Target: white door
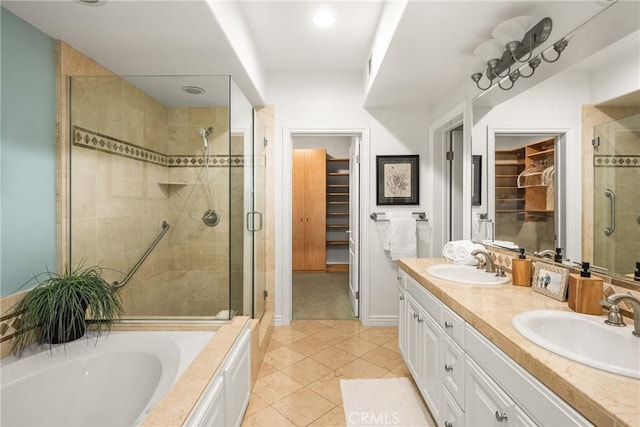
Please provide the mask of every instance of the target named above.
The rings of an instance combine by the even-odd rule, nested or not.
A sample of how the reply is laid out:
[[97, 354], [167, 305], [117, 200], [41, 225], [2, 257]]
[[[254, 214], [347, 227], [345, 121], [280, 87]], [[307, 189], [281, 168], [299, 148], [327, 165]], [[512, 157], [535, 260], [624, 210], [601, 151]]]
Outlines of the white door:
[[359, 317], [359, 213], [359, 167], [360, 137], [353, 137], [349, 152], [349, 226], [350, 228], [347, 232], [349, 236], [349, 296], [355, 317]]
[[459, 240], [463, 238], [463, 225], [464, 222], [463, 211], [463, 130], [462, 125], [448, 132], [447, 151], [446, 157], [447, 163], [447, 167], [448, 187], [446, 204], [448, 225], [446, 235], [448, 241]]

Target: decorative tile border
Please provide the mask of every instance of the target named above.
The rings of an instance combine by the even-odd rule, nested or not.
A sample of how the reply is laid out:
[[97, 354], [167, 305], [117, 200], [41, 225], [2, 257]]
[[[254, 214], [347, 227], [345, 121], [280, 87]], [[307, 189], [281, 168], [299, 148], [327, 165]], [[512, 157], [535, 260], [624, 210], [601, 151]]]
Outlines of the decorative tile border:
[[0, 319], [0, 343], [12, 339], [20, 324], [21, 320], [19, 316], [14, 316], [13, 313], [8, 315], [2, 316]]
[[618, 167], [631, 168], [635, 167], [640, 168], [640, 155], [594, 155], [594, 167]]
[[[138, 145], [82, 128], [78, 126], [73, 126], [73, 145], [79, 147], [90, 149], [124, 157], [131, 159], [168, 167], [201, 167], [205, 165], [205, 160], [204, 155], [168, 155], [139, 146]], [[245, 156], [241, 155], [210, 155], [208, 158], [210, 167], [245, 167]]]

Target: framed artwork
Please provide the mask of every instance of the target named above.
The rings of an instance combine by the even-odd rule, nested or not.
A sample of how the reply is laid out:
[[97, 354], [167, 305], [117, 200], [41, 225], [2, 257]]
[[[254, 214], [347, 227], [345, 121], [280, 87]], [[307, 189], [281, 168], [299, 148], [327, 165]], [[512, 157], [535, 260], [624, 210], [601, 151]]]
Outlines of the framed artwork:
[[473, 155], [472, 158], [472, 206], [480, 206], [482, 202], [481, 200], [482, 170], [482, 155]]
[[392, 156], [376, 156], [377, 198], [377, 205], [415, 205], [419, 204], [419, 155], [394, 155]]
[[560, 301], [565, 301], [567, 296], [567, 286], [569, 273], [569, 269], [563, 268], [558, 266], [540, 262], [533, 262], [533, 269], [532, 290]]

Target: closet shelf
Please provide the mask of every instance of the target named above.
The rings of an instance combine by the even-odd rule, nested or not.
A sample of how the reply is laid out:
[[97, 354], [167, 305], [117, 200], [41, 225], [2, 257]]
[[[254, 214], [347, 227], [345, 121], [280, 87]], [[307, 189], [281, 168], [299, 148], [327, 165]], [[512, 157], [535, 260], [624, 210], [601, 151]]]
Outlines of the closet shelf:
[[528, 154], [527, 157], [531, 158], [536, 157], [547, 156], [550, 154], [555, 152], [555, 149], [553, 148], [549, 149], [537, 152]]
[[327, 240], [326, 242], [327, 246], [345, 246], [349, 244], [349, 241], [347, 240]]

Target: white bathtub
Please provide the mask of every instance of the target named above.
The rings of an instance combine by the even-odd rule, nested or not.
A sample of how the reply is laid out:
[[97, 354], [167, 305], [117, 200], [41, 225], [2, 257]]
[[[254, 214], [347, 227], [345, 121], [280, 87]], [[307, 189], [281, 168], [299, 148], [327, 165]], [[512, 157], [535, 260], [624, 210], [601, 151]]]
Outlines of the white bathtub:
[[26, 350], [21, 358], [7, 357], [0, 362], [1, 405], [0, 423], [3, 427], [17, 426], [128, 426], [140, 424], [146, 416], [167, 392], [196, 356], [216, 332], [130, 331], [113, 331], [98, 338], [83, 339], [64, 345], [55, 345], [51, 352], [48, 345], [38, 347], [35, 351]]

